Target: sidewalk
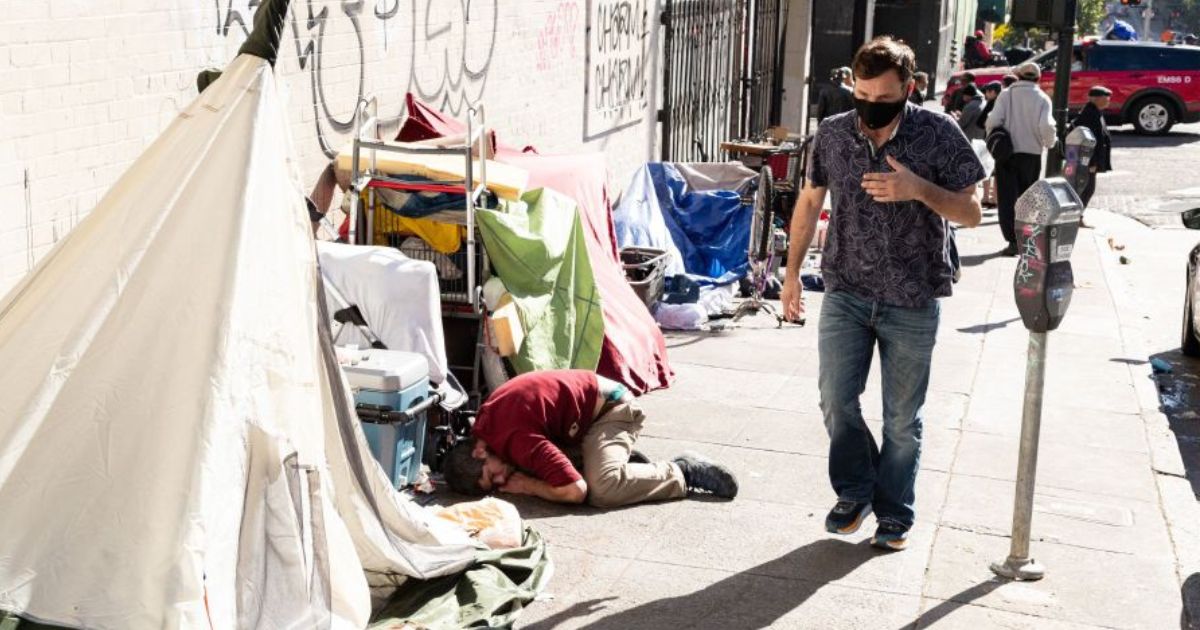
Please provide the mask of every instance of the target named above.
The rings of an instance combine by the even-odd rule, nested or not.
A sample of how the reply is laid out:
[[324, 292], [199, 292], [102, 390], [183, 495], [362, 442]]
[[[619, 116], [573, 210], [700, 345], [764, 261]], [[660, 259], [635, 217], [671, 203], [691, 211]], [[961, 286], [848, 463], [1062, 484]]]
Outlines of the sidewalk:
[[[1020, 424], [1027, 336], [1014, 306], [1011, 285], [1016, 259], [994, 257], [1003, 244], [993, 217], [980, 228], [958, 232], [966, 269], [954, 297], [946, 300], [926, 411], [925, 446], [917, 489], [917, 522], [907, 551], [885, 555], [867, 546], [874, 519], [855, 536], [839, 539], [823, 532], [823, 518], [835, 499], [826, 479], [827, 440], [817, 405], [816, 321], [821, 295], [808, 293], [809, 326], [777, 330], [768, 316], [756, 317], [742, 328], [718, 334], [672, 334], [668, 340], [678, 377], [675, 387], [641, 399], [649, 420], [640, 447], [652, 457], [668, 457], [686, 449], [699, 450], [735, 468], [742, 492], [734, 502], [681, 501], [606, 512], [519, 500], [520, 510], [548, 539], [557, 566], [548, 601], [533, 603], [520, 622], [526, 628], [992, 628], [1172, 628], [1181, 625], [1180, 557], [1187, 557], [1184, 523], [1169, 529], [1162, 493], [1180, 510], [1195, 510], [1174, 485], [1162, 486], [1153, 466], [1170, 455], [1153, 455], [1157, 399], [1138, 337], [1118, 315], [1122, 291], [1110, 292], [1111, 264], [1102, 235], [1083, 231], [1073, 258], [1078, 288], [1063, 327], [1051, 334], [1032, 552], [1048, 569], [1043, 582], [1008, 584], [994, 580], [987, 564], [1007, 555]], [[881, 406], [877, 365], [863, 397], [864, 413], [878, 432]]]

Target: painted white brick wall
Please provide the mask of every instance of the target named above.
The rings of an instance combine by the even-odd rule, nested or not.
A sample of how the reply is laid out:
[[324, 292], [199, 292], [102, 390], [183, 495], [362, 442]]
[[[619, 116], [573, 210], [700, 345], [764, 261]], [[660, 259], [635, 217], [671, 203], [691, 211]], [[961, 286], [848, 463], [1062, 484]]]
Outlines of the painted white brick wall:
[[[82, 220], [137, 156], [195, 95], [195, 76], [203, 68], [225, 66], [244, 39], [254, 14], [247, 0], [0, 0], [0, 295], [7, 291], [60, 239]], [[639, 109], [638, 124], [590, 141], [584, 138], [587, 13], [595, 4], [620, 5], [622, 0], [315, 0], [294, 0], [277, 67], [307, 187], [329, 160], [323, 147], [341, 148], [348, 136], [338, 125], [349, 120], [359, 93], [379, 97], [381, 116], [398, 116], [404, 93], [412, 90], [443, 111], [460, 112], [465, 103], [485, 103], [490, 123], [507, 142], [536, 145], [543, 153], [602, 151], [608, 156], [610, 191], [619, 192], [634, 169], [653, 155], [653, 97]], [[657, 0], [624, 0], [638, 14], [642, 5], [650, 16], [646, 48], [657, 49]], [[657, 65], [648, 62], [646, 78], [651, 89], [658, 85]]]

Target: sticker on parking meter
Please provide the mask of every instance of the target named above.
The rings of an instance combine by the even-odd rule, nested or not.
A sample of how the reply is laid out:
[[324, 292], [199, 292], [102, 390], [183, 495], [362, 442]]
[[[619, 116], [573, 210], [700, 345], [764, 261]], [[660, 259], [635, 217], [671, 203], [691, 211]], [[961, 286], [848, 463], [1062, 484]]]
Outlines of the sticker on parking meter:
[[1051, 262], [1061, 262], [1069, 260], [1073, 252], [1073, 244], [1059, 244], [1054, 252]]

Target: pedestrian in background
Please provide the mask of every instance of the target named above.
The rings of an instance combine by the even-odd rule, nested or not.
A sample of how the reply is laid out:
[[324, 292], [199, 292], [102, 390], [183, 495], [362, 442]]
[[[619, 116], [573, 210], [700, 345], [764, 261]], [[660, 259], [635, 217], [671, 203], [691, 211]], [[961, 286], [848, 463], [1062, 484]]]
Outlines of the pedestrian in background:
[[1071, 127], [1084, 127], [1089, 129], [1095, 137], [1096, 145], [1088, 167], [1089, 171], [1088, 185], [1079, 193], [1086, 209], [1096, 189], [1096, 177], [1098, 173], [1111, 171], [1111, 137], [1103, 114], [1110, 104], [1112, 91], [1102, 86], [1093, 86], [1088, 93], [1089, 101], [1074, 120]]
[[830, 82], [821, 93], [818, 99], [817, 115], [818, 125], [825, 119], [838, 114], [854, 110], [852, 73], [849, 67], [842, 67], [832, 70]]
[[[977, 126], [986, 139], [986, 126], [987, 120], [995, 105], [996, 100], [1002, 91], [1004, 85], [999, 81], [991, 81], [983, 86], [985, 104], [977, 122]], [[986, 207], [996, 207], [997, 203], [994, 173], [983, 181], [983, 191], [982, 204]]]
[[[830, 439], [829, 476], [838, 500], [825, 520], [827, 532], [853, 534], [873, 510], [879, 523], [870, 544], [886, 550], [904, 549], [914, 520], [915, 485], [921, 446], [923, 410], [940, 315], [939, 298], [952, 294], [953, 270], [949, 257], [948, 223], [977, 226], [982, 215], [975, 185], [985, 176], [975, 151], [950, 117], [907, 102], [916, 57], [909, 47], [889, 37], [879, 37], [862, 46], [854, 56], [855, 112], [830, 118], [819, 127], [811, 147], [808, 176], [794, 212], [782, 300], [785, 318], [795, 322], [804, 312], [799, 273], [828, 192], [833, 192], [832, 209], [822, 268], [826, 285], [818, 327], [820, 404]], [[882, 375], [883, 441], [878, 445], [863, 418], [860, 400], [877, 347]]]
[[1018, 77], [1014, 74], [1008, 74], [1003, 77], [1001, 81], [1003, 89], [1006, 89], [1014, 84], [1018, 81]]
[[970, 72], [965, 72], [960, 76], [961, 86], [951, 97], [946, 113], [951, 114], [961, 111], [964, 104], [964, 96], [961, 90], [969, 85], [974, 87], [976, 79], [974, 74]]
[[999, 223], [1007, 245], [1002, 254], [1013, 257], [1018, 253], [1015, 230], [1015, 206], [1018, 199], [1039, 177], [1042, 165], [1042, 152], [1056, 143], [1056, 131], [1051, 100], [1039, 86], [1040, 68], [1036, 63], [1026, 62], [1016, 68], [1015, 73], [1019, 80], [1000, 95], [988, 117], [986, 128], [988, 134], [998, 127], [1003, 127], [1011, 138], [1013, 154], [996, 166]]
[[979, 126], [978, 122], [984, 108], [984, 97], [974, 85], [968, 85], [961, 89], [964, 93], [963, 100], [963, 109], [957, 113], [957, 122], [968, 140], [984, 140], [984, 129]]
[[928, 85], [928, 74], [924, 72], [916, 72], [913, 77], [914, 88], [909, 96], [909, 100], [916, 105], [923, 106], [925, 100], [927, 95]]

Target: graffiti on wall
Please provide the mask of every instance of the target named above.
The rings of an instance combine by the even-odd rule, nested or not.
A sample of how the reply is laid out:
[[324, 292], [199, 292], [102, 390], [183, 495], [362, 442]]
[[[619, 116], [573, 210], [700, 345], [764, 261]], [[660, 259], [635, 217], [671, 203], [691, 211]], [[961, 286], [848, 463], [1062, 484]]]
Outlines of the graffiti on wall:
[[543, 26], [538, 32], [536, 66], [539, 71], [546, 71], [566, 61], [576, 59], [578, 54], [575, 37], [579, 24], [579, 5], [574, 1], [560, 3], [554, 11], [548, 15]]
[[647, 67], [650, 62], [649, 48], [650, 18], [646, 0], [588, 0], [587, 31], [584, 138], [589, 140], [604, 136], [642, 121], [648, 109]]
[[[497, 42], [499, 0], [375, 0], [369, 5], [367, 0], [306, 0], [292, 3], [290, 28], [300, 69], [310, 75], [313, 114], [321, 150], [329, 157], [336, 155], [339, 139], [352, 129], [355, 105], [364, 97], [378, 96], [384, 125], [397, 123], [405, 91], [456, 117], [481, 100]], [[216, 31], [221, 37], [247, 37], [259, 0], [216, 0]], [[378, 94], [368, 93], [368, 82], [376, 73], [398, 74], [401, 93]], [[383, 60], [368, 67], [365, 35], [370, 24], [379, 27]], [[389, 119], [383, 113], [389, 109], [398, 113]]]

